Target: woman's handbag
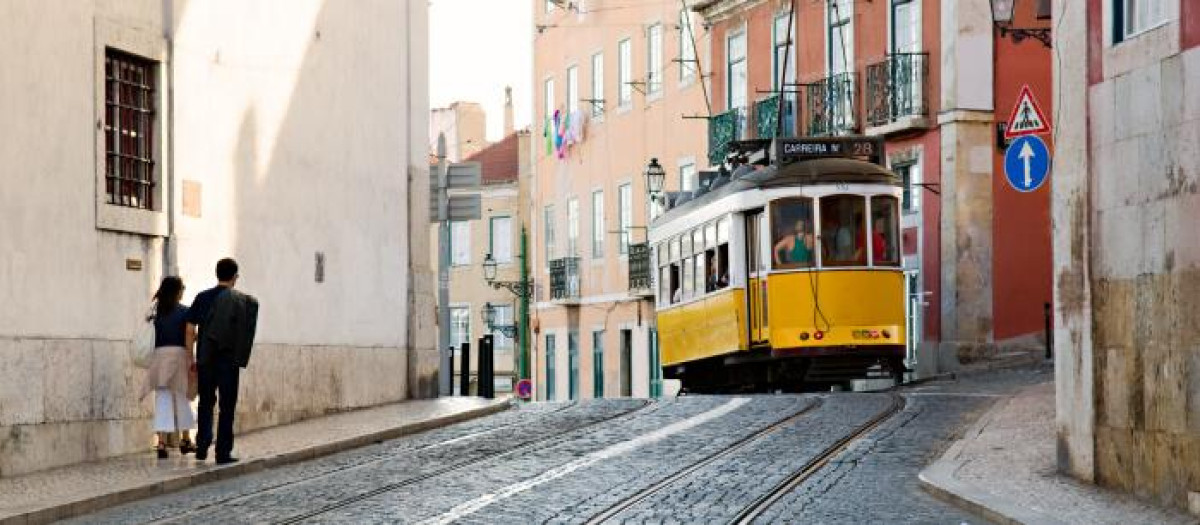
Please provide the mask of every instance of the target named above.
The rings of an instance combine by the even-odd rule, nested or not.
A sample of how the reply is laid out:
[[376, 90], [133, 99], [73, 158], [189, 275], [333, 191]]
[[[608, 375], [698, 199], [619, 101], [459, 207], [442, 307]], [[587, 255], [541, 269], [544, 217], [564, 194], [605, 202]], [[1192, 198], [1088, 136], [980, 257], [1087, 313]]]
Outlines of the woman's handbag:
[[133, 339], [131, 348], [132, 358], [134, 365], [140, 368], [148, 368], [155, 348], [155, 338], [156, 332], [154, 321], [153, 308], [147, 312], [145, 321], [139, 328]]

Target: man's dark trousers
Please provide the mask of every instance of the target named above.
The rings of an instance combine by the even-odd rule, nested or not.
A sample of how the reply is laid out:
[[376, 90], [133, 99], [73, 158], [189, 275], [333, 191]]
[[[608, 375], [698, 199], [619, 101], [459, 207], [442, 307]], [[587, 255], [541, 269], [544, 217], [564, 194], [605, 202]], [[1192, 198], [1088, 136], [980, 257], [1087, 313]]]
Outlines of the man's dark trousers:
[[238, 386], [240, 369], [231, 357], [215, 357], [210, 363], [198, 366], [198, 428], [196, 444], [199, 451], [206, 451], [213, 441], [213, 407], [219, 408], [215, 456], [219, 460], [229, 458], [234, 445], [233, 428], [238, 392]]

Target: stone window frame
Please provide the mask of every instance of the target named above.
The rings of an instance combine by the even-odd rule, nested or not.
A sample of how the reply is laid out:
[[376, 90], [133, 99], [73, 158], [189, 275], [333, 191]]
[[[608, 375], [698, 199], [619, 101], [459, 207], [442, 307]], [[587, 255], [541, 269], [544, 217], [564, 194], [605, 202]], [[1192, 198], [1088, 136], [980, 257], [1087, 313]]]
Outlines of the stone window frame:
[[[94, 22], [93, 67], [94, 169], [95, 229], [157, 237], [165, 237], [168, 233], [167, 210], [171, 209], [165, 168], [172, 163], [165, 145], [169, 139], [169, 124], [166, 120], [170, 89], [169, 78], [163, 65], [166, 61], [167, 43], [159, 33], [99, 18]], [[106, 136], [104, 126], [106, 115], [105, 91], [106, 78], [105, 67], [107, 54], [111, 50], [154, 62], [157, 89], [156, 104], [159, 109], [156, 113], [154, 127], [158, 140], [153, 149], [155, 164], [154, 172], [153, 209], [127, 207], [108, 203], [106, 184]]]
[[1114, 21], [1115, 12], [1114, 3], [1124, 0], [1111, 0], [1102, 3], [1102, 21], [1101, 25], [1104, 45], [1102, 67], [1104, 79], [1111, 79], [1131, 72], [1142, 67], [1155, 64], [1169, 57], [1180, 53], [1180, 0], [1165, 0], [1165, 18], [1163, 22], [1117, 40], [1115, 33], [1116, 25]]

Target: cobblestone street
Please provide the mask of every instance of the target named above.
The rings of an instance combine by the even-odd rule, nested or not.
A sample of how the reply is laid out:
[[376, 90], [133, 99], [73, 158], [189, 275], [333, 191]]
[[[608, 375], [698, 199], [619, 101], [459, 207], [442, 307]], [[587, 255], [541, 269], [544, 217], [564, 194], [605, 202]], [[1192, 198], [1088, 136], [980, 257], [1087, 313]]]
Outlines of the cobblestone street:
[[79, 523], [209, 523], [213, 522], [320, 523], [669, 523], [673, 522], [982, 523], [919, 490], [915, 474], [999, 391], [1045, 377], [1044, 372], [1005, 373], [977, 381], [935, 383], [879, 393], [834, 393], [801, 395], [693, 396], [661, 401], [611, 400], [523, 405], [496, 415], [299, 464], [258, 473], [112, 509], [75, 520]]

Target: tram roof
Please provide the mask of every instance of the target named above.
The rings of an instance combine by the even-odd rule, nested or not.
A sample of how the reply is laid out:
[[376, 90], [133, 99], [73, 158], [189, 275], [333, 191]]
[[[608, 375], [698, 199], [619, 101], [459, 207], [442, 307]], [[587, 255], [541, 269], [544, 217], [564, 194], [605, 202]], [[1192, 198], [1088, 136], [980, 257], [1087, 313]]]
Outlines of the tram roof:
[[668, 210], [653, 222], [657, 223], [670, 221], [716, 201], [726, 196], [745, 191], [790, 186], [809, 186], [838, 183], [900, 185], [899, 178], [892, 172], [874, 163], [852, 158], [818, 158], [792, 162], [781, 165], [772, 164], [743, 175]]

